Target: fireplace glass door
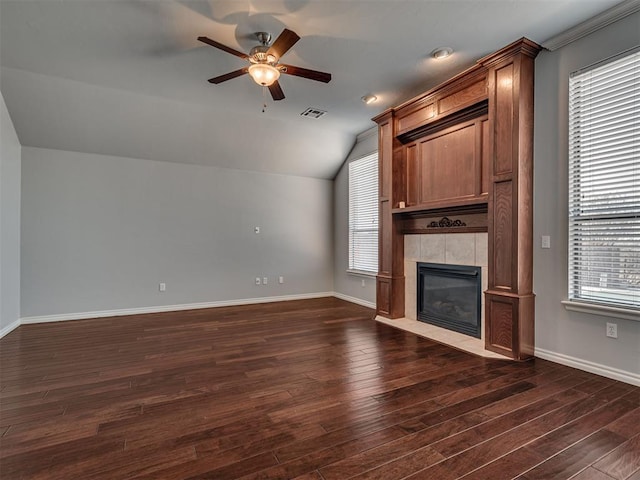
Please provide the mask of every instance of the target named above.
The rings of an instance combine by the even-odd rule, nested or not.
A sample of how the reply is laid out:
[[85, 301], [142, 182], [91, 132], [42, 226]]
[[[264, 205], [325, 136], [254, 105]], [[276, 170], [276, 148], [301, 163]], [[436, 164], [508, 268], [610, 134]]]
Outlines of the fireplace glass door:
[[473, 266], [439, 264], [429, 263], [418, 263], [417, 302], [417, 312], [418, 320], [477, 338], [481, 337], [481, 268]]

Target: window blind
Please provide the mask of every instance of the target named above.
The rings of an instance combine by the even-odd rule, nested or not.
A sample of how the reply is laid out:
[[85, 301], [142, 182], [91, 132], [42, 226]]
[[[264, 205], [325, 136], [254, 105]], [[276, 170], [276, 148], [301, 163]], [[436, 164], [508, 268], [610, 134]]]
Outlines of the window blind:
[[569, 85], [569, 299], [640, 310], [640, 49], [635, 50], [571, 75]]
[[349, 269], [370, 273], [377, 273], [378, 269], [378, 154], [374, 153], [353, 161], [349, 165]]

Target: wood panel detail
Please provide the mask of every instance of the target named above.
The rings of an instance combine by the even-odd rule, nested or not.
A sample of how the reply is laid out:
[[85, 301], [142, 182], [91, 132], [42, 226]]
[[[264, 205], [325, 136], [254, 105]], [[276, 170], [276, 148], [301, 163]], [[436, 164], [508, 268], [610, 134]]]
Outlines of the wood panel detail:
[[490, 287], [486, 294], [486, 304], [485, 318], [490, 318], [491, 322], [487, 322], [486, 341], [485, 349], [506, 355], [516, 360], [526, 360], [534, 356], [534, 330], [535, 298], [534, 294], [526, 295], [521, 295], [493, 290]]
[[439, 100], [438, 105], [438, 114], [445, 114], [460, 107], [476, 103], [487, 97], [487, 90], [486, 81], [484, 78], [479, 81], [463, 89], [446, 96]]
[[391, 205], [388, 199], [381, 200], [379, 205], [380, 209], [379, 214], [379, 227], [380, 231], [379, 236], [379, 273], [387, 275], [391, 275], [393, 266], [392, 261], [392, 250], [393, 228], [391, 214]]
[[468, 74], [455, 77], [449, 81], [398, 107], [393, 110], [396, 115], [395, 131], [397, 136], [402, 137], [411, 131], [420, 130], [429, 124], [439, 122], [446, 118], [475, 105], [486, 104], [488, 93], [486, 70], [478, 65], [467, 72]]
[[386, 118], [384, 122], [379, 125], [379, 137], [378, 141], [379, 145], [379, 196], [382, 198], [390, 198], [391, 192], [392, 159], [393, 151], [393, 137], [392, 122], [390, 118]]
[[399, 201], [405, 201], [407, 195], [406, 191], [407, 187], [406, 168], [406, 159], [404, 147], [396, 138], [394, 141], [392, 171], [392, 208], [399, 205]]
[[509, 64], [495, 71], [495, 115], [494, 158], [494, 175], [502, 175], [512, 172], [513, 152], [513, 144], [514, 140], [513, 129], [514, 125], [513, 78], [513, 63]]
[[513, 236], [513, 221], [512, 214], [513, 210], [512, 181], [506, 181], [504, 182], [496, 183], [494, 187], [494, 193], [492, 223], [492, 234], [493, 254], [491, 259], [493, 268], [489, 278], [493, 280], [490, 284], [496, 288], [510, 290], [512, 286]]
[[514, 315], [512, 302], [499, 299], [490, 296], [490, 300], [486, 303], [488, 318], [491, 318], [489, 333], [489, 339], [490, 345], [496, 349], [511, 352], [513, 348], [513, 329]]
[[471, 124], [431, 138], [419, 144], [420, 172], [420, 204], [454, 198], [469, 197], [475, 195], [476, 169], [476, 164], [480, 159], [475, 147], [475, 124]]
[[406, 132], [401, 134], [397, 134], [397, 138], [401, 143], [406, 144], [419, 140], [421, 141], [427, 137], [441, 132], [452, 127], [459, 127], [469, 121], [484, 117], [488, 112], [488, 103], [486, 100], [481, 102], [453, 112], [451, 114], [439, 116], [432, 121]]
[[376, 299], [377, 307], [377, 313], [383, 315], [389, 315], [391, 312], [391, 278], [385, 278], [379, 275], [377, 278]]
[[482, 136], [481, 143], [481, 195], [488, 195], [491, 179], [491, 155], [490, 140], [491, 142], [490, 125], [488, 119], [482, 120], [481, 135]]
[[[406, 200], [400, 197], [397, 201], [405, 201], [405, 208], [423, 210], [431, 210], [456, 204], [486, 202], [488, 193], [482, 192], [483, 176], [488, 167], [481, 162], [489, 157], [483, 151], [483, 130], [488, 121], [486, 115], [431, 133], [401, 150], [402, 157], [406, 162], [405, 176], [406, 180]], [[399, 187], [393, 187], [400, 192]]]
[[421, 106], [416, 110], [398, 119], [397, 131], [401, 133], [411, 130], [436, 116], [436, 108], [435, 103], [428, 103]]
[[[404, 259], [402, 255], [402, 269], [399, 273], [402, 275], [392, 277], [391, 294], [393, 300], [391, 304], [391, 314], [392, 318], [399, 318], [405, 316], [405, 288], [404, 265]], [[403, 240], [398, 242], [399, 244], [404, 245], [403, 237], [400, 238]]]
[[518, 343], [518, 349], [511, 353], [518, 359], [526, 359], [533, 358], [535, 346], [535, 294], [529, 294], [527, 295], [518, 295], [517, 325]]
[[392, 277], [388, 277], [378, 274], [376, 287], [377, 303], [377, 315], [388, 316], [392, 318], [396, 318], [404, 316], [404, 276]]
[[418, 153], [417, 144], [412, 144], [414, 145], [407, 146], [405, 154], [406, 158], [407, 174], [407, 191], [406, 206], [413, 206], [418, 205], [420, 196], [419, 192], [421, 181], [421, 177], [417, 153]]

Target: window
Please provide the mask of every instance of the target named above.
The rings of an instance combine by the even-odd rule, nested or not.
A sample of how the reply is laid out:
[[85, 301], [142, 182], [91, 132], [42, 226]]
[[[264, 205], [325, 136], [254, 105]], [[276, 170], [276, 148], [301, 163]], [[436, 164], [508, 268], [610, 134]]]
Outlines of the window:
[[635, 310], [640, 310], [640, 49], [571, 74], [569, 85], [569, 300]]
[[353, 161], [349, 165], [349, 270], [375, 274], [378, 270], [378, 161], [377, 152]]

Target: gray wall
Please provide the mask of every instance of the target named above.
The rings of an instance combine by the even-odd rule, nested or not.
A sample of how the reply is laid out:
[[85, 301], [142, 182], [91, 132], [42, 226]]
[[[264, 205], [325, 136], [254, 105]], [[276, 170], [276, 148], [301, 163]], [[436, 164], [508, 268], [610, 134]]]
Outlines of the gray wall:
[[[332, 291], [332, 181], [250, 172], [229, 169], [24, 147], [22, 151], [22, 317], [280, 296]], [[269, 276], [268, 286], [255, 286], [255, 276]], [[166, 282], [167, 292], [159, 293], [158, 282]], [[276, 281], [281, 274], [286, 282], [281, 285]], [[255, 225], [261, 228], [261, 234], [254, 234]]]
[[[567, 200], [568, 150], [567, 143], [568, 77], [571, 72], [640, 44], [640, 13], [637, 13], [553, 52], [542, 51], [536, 61], [535, 127], [534, 232], [536, 247], [534, 251], [534, 290], [536, 294], [536, 348], [640, 375], [640, 322], [567, 311], [560, 302], [567, 299], [567, 264], [568, 258], [567, 235]], [[605, 325], [608, 320], [618, 324], [618, 340], [605, 337]], [[551, 235], [552, 248], [546, 251], [539, 248], [541, 235]]]
[[[367, 277], [348, 273], [348, 219], [349, 209], [348, 196], [349, 172], [348, 165], [351, 161], [376, 151], [378, 147], [377, 126], [358, 135], [356, 143], [334, 180], [334, 257], [333, 261], [334, 289], [336, 293], [357, 299], [367, 304], [375, 305], [376, 293], [374, 276]], [[363, 279], [365, 283], [364, 288], [362, 284]]]
[[21, 146], [5, 104], [4, 99], [0, 93], [0, 332], [17, 323], [20, 317], [20, 199], [21, 177]]

